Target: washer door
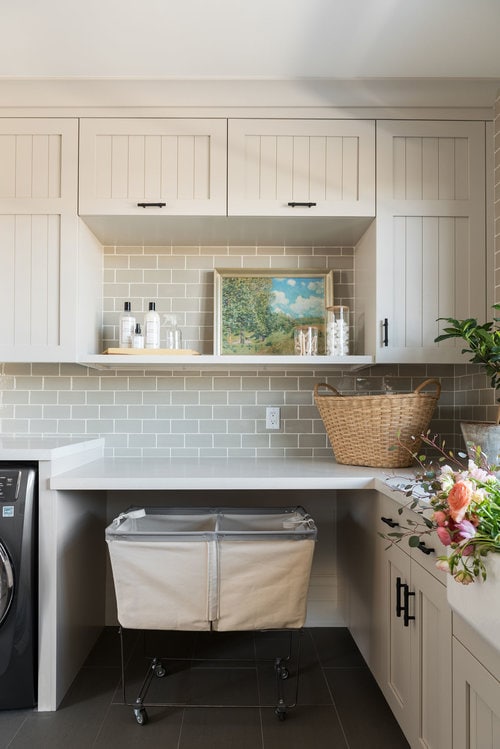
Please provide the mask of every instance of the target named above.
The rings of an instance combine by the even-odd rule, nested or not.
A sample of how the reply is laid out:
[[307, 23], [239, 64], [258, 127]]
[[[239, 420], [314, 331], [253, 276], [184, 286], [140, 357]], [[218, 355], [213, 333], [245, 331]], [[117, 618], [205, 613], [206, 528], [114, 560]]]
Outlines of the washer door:
[[0, 541], [0, 626], [3, 622], [7, 615], [11, 605], [14, 593], [14, 575], [13, 570], [8, 553], [4, 545]]

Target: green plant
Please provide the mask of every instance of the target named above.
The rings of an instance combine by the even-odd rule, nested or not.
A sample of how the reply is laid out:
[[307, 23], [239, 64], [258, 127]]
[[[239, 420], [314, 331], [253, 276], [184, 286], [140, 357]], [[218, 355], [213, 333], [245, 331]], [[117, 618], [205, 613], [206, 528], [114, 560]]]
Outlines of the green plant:
[[[468, 346], [462, 349], [462, 353], [471, 354], [470, 362], [481, 365], [490, 379], [491, 385], [495, 390], [500, 391], [500, 329], [498, 325], [500, 318], [494, 317], [492, 321], [480, 324], [473, 318], [458, 320], [451, 318], [440, 318], [451, 324], [434, 341], [438, 342], [451, 338], [462, 338]], [[493, 309], [500, 309], [500, 304], [494, 304]], [[500, 401], [500, 396], [496, 399]]]

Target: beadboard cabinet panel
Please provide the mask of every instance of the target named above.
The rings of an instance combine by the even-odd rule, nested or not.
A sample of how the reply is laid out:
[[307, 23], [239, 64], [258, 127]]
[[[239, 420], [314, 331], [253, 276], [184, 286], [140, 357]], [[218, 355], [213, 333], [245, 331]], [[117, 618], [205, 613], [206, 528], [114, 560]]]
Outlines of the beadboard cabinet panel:
[[[81, 215], [226, 215], [226, 153], [227, 127], [225, 119], [112, 119], [94, 118], [81, 120], [80, 139], [80, 199], [79, 210]], [[162, 206], [139, 207], [140, 202], [167, 204]]]
[[453, 637], [453, 666], [454, 670], [453, 691], [453, 749], [497, 749], [500, 745], [500, 681], [457, 639]]
[[376, 362], [438, 363], [462, 363], [461, 345], [452, 339], [437, 344], [433, 341], [447, 324], [437, 318], [484, 318], [486, 313], [485, 294], [486, 265], [485, 180], [485, 124], [478, 122], [439, 122], [383, 121], [377, 123], [377, 215], [375, 232], [360, 242], [356, 258], [358, 314], [363, 321], [365, 334], [364, 351], [375, 356]]
[[[374, 216], [375, 208], [374, 196], [375, 178], [374, 123], [370, 121], [249, 119], [236, 120], [230, 119], [228, 125], [228, 215], [321, 216]], [[294, 203], [314, 203], [310, 206], [288, 205]]]
[[0, 213], [5, 214], [38, 213], [60, 213], [64, 211], [71, 211], [75, 214], [77, 209], [75, 182], [78, 159], [78, 125], [76, 119], [45, 118], [0, 118]]
[[81, 339], [85, 339], [85, 351], [96, 348], [98, 338], [95, 317], [90, 318], [86, 312], [100, 302], [102, 292], [96, 293], [94, 284], [91, 301], [82, 296], [82, 279], [89, 285], [90, 274], [101, 281], [101, 263], [89, 262], [89, 254], [80, 251], [77, 208], [78, 152], [78, 120], [73, 118], [0, 118], [0, 259], [2, 270], [0, 277], [0, 360], [5, 362], [76, 361], [80, 352]]

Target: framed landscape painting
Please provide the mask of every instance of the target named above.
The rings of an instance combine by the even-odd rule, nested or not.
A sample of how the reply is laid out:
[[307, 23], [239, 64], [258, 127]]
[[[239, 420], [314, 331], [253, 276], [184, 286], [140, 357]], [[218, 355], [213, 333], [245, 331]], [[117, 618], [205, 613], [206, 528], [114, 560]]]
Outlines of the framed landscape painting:
[[301, 270], [269, 270], [215, 269], [214, 274], [214, 353], [220, 355], [294, 355], [294, 328], [298, 326], [316, 326], [319, 332], [318, 353], [325, 353], [325, 339], [326, 307], [333, 305], [333, 271]]

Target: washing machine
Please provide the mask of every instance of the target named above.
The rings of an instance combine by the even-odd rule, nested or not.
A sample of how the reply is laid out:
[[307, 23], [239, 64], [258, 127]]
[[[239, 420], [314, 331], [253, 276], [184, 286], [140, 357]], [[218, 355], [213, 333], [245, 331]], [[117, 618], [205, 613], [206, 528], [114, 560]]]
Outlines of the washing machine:
[[36, 465], [0, 463], [0, 709], [12, 709], [33, 707], [36, 703], [37, 689], [37, 573], [37, 476]]

